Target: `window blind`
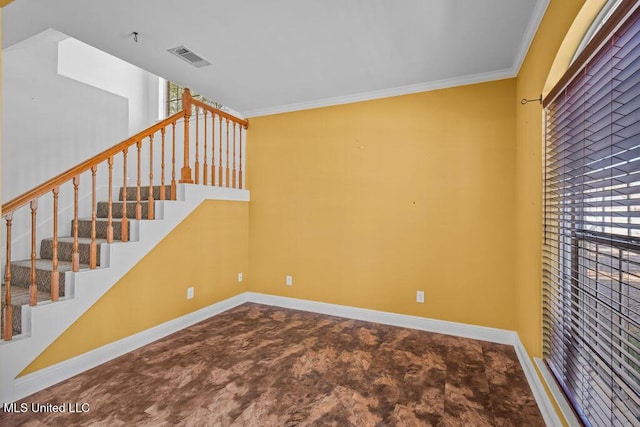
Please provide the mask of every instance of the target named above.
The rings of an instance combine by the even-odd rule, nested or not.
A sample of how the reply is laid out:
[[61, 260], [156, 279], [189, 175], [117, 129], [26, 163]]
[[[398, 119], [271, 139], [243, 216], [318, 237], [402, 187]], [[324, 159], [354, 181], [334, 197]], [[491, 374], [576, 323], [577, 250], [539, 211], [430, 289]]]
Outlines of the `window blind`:
[[597, 426], [640, 426], [640, 14], [636, 2], [623, 2], [625, 6], [616, 16], [617, 23], [602, 28], [609, 33], [598, 38], [598, 44], [578, 66], [572, 66], [570, 76], [561, 80], [562, 87], [554, 89], [552, 99], [545, 99], [544, 213], [543, 276], [543, 336], [545, 360], [585, 424]]

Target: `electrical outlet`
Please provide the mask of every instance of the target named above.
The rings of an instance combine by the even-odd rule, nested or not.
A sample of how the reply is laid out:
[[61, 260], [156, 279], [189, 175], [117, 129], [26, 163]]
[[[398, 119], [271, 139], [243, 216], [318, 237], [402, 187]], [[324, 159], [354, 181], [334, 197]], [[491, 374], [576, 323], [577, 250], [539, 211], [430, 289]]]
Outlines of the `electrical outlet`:
[[187, 290], [187, 299], [193, 299], [194, 297], [194, 287], [188, 287]]
[[288, 286], [292, 286], [292, 277], [291, 275], [287, 275], [286, 278], [286, 285]]
[[420, 303], [424, 303], [424, 291], [417, 291], [416, 294], [416, 302]]
[[243, 280], [243, 273], [241, 272], [239, 273], [238, 274], [238, 282], [242, 282]]

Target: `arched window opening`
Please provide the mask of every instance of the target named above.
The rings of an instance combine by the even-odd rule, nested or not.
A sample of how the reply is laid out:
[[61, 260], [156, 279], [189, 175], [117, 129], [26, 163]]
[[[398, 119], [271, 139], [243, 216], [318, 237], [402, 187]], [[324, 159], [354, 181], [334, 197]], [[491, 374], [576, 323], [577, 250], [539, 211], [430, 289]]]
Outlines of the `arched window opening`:
[[586, 46], [609, 19], [617, 8], [622, 2], [622, 0], [608, 0], [606, 4], [602, 8], [585, 34], [581, 42], [578, 46], [570, 62], [573, 63]]

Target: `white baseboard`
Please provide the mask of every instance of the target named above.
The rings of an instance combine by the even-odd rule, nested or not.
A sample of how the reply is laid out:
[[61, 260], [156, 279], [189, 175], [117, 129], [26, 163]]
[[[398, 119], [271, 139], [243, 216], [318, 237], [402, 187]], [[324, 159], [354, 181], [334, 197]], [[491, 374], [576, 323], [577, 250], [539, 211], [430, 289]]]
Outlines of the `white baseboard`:
[[14, 383], [15, 400], [21, 399], [31, 394], [116, 358], [166, 336], [242, 304], [246, 302], [246, 295], [243, 293], [149, 329], [103, 346], [54, 365], [16, 379]]
[[551, 372], [541, 358], [534, 358], [537, 368], [554, 398], [560, 409], [560, 410], [568, 424], [572, 427], [578, 427], [583, 425], [576, 416], [570, 404], [565, 397], [564, 394], [556, 382]]
[[540, 410], [547, 426], [554, 426], [562, 427], [563, 424], [557, 414], [552, 402], [547, 393], [532, 361], [520, 339], [516, 338], [514, 345], [515, 350], [528, 382]]
[[536, 371], [532, 361], [521, 342], [516, 332], [505, 330], [374, 310], [250, 292], [246, 292], [120, 340], [19, 378], [14, 381], [14, 400], [20, 399], [136, 349], [187, 327], [221, 313], [246, 302], [250, 302], [317, 313], [456, 336], [515, 346], [514, 347], [537, 403], [548, 426], [558, 426], [562, 425]]
[[439, 320], [420, 317], [340, 305], [312, 301], [251, 292], [247, 292], [247, 301], [274, 306], [342, 317], [414, 329], [427, 331], [503, 344], [513, 345], [517, 334], [512, 331]]

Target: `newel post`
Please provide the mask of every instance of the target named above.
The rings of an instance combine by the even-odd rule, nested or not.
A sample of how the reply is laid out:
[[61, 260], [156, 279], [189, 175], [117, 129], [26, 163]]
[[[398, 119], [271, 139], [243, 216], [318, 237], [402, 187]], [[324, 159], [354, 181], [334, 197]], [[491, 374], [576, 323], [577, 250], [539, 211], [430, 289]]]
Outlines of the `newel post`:
[[189, 164], [189, 124], [191, 113], [191, 95], [189, 89], [185, 87], [182, 97], [182, 105], [184, 113], [184, 151], [183, 166], [181, 170], [181, 177], [179, 181], [181, 183], [193, 183], [190, 165]]

